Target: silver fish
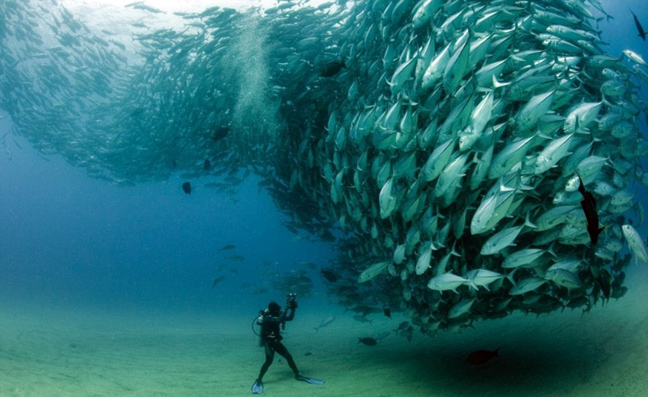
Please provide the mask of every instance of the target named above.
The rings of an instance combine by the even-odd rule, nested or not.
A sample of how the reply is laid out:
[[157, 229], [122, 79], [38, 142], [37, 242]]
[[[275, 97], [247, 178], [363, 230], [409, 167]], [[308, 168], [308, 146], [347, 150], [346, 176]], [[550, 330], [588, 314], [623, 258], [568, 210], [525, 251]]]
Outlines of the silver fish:
[[451, 273], [446, 273], [434, 277], [429, 281], [427, 285], [429, 289], [440, 291], [450, 290], [457, 293], [456, 288], [470, 281], [462, 277], [457, 276]]
[[636, 260], [648, 264], [648, 252], [644, 243], [642, 239], [636, 229], [632, 226], [628, 224], [624, 224], [622, 227], [622, 231], [625, 238], [630, 248], [634, 255]]

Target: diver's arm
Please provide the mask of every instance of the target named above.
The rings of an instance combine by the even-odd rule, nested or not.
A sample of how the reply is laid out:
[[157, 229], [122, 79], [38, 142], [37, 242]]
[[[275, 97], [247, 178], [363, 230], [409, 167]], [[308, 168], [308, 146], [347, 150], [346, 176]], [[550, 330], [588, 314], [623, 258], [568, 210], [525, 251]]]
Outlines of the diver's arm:
[[[275, 317], [270, 315], [264, 317], [263, 322], [272, 323], [280, 323], [284, 321], [290, 321], [293, 319], [294, 315], [294, 309], [285, 309], [281, 314], [281, 315]], [[288, 311], [292, 312], [290, 313], [292, 314], [288, 315]]]
[[[284, 315], [284, 320], [287, 321], [292, 321], [295, 315], [295, 309], [291, 307], [291, 308], [286, 309], [282, 314], [283, 317]], [[290, 312], [290, 314], [287, 313]]]

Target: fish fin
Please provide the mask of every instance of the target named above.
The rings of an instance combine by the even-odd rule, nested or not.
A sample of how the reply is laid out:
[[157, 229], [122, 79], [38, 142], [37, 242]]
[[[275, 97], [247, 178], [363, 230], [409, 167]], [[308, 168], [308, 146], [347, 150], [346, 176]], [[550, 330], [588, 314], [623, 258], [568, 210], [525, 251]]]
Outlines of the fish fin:
[[509, 274], [505, 276], [511, 283], [514, 287], [517, 286], [517, 285], [514, 279], [514, 275], [518, 269], [519, 268], [514, 268]]
[[558, 256], [555, 252], [554, 250], [555, 240], [549, 247], [547, 250], [548, 253], [551, 254], [554, 258], [558, 258]]
[[581, 194], [585, 191], [585, 185], [578, 171], [576, 171], [576, 173], [578, 177], [580, 184], [578, 188], [578, 191], [582, 193]]
[[507, 86], [511, 84], [511, 82], [507, 82], [503, 83], [499, 82], [495, 76], [496, 75], [492, 75], [492, 79], [493, 87], [495, 88], [499, 88]]
[[460, 257], [463, 255], [459, 254], [455, 249], [457, 240], [456, 242], [456, 239], [451, 250], [451, 255], [457, 256]]
[[609, 225], [605, 224], [607, 225], [603, 225], [600, 227], [599, 228], [597, 232], [597, 234], [599, 234]]
[[514, 188], [510, 188], [505, 186], [503, 182], [502, 177], [500, 177], [499, 182], [499, 191], [502, 192], [508, 192], [513, 191], [516, 189]]
[[537, 227], [537, 225], [533, 224], [530, 219], [530, 212], [531, 211], [527, 212], [524, 223], [524, 226], [534, 229], [538, 228]]
[[531, 191], [536, 190], [536, 187], [529, 185], [524, 184], [521, 182], [519, 183], [518, 189], [522, 191]]
[[544, 139], [551, 140], [554, 138], [550, 136], [549, 136], [540, 131], [539, 131], [535, 134], [538, 136]]

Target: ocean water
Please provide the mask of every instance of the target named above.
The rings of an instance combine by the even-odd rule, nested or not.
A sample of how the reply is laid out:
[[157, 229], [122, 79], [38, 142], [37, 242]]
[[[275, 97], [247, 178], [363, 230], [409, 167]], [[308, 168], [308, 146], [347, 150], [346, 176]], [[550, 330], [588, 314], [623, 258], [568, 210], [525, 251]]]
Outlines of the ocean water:
[[[391, 320], [380, 313], [370, 314], [371, 323], [359, 323], [325, 291], [326, 282], [318, 272], [336, 258], [335, 245], [292, 233], [282, 224], [291, 221], [259, 184], [261, 179], [252, 175], [226, 193], [204, 186], [208, 179], [192, 178], [194, 189], [188, 196], [180, 186], [188, 179], [179, 172], [162, 179], [119, 185], [89, 176], [83, 167], [72, 165], [58, 154], [42, 154], [33, 141], [11, 131], [11, 120], [3, 110], [0, 131], [4, 145], [0, 160], [0, 396], [224, 396], [247, 395], [264, 359], [250, 324], [271, 299], [283, 305], [286, 293], [297, 291], [300, 306], [294, 321], [286, 325], [286, 343], [303, 373], [327, 380], [321, 387], [294, 381], [284, 361], [277, 358], [264, 379], [268, 396], [388, 396], [535, 395], [642, 396], [648, 388], [645, 371], [648, 366], [648, 265], [632, 263], [626, 271], [628, 292], [623, 298], [596, 305], [589, 313], [569, 309], [541, 316], [516, 313], [504, 319], [479, 322], [459, 333], [442, 333], [432, 337], [416, 332], [411, 342], [392, 331], [409, 318], [398, 311]], [[614, 19], [599, 22], [603, 39], [610, 43], [608, 53], [618, 55], [627, 47], [646, 57], [646, 43], [637, 37], [628, 5], [648, 27], [648, 14], [639, 0], [625, 4], [602, 2]], [[463, 360], [473, 350], [498, 348], [500, 356], [481, 366], [468, 366]], [[360, 337], [377, 337], [386, 333], [390, 335], [373, 347], [357, 343]], [[335, 321], [316, 332], [313, 328], [332, 315]], [[636, 198], [646, 206], [645, 189], [637, 187]], [[93, 6], [88, 2], [68, 5], [72, 11]], [[648, 234], [645, 224], [637, 228], [644, 238]], [[641, 88], [642, 99], [648, 98], [646, 85]], [[642, 116], [641, 129], [646, 134], [646, 119]]]

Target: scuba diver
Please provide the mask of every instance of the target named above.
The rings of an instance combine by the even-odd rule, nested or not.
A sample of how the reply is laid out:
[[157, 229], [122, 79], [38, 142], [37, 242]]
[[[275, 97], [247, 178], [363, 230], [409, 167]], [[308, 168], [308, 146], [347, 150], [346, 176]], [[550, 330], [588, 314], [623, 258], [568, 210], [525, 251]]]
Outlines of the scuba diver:
[[252, 386], [251, 391], [254, 394], [261, 394], [264, 390], [262, 379], [268, 369], [272, 363], [274, 358], [275, 352], [283, 356], [294, 373], [296, 379], [313, 384], [323, 384], [324, 381], [308, 377], [301, 375], [293, 358], [281, 341], [283, 338], [280, 333], [280, 328], [285, 330], [285, 322], [294, 320], [295, 310], [298, 306], [296, 299], [296, 294], [287, 294], [286, 310], [282, 311], [280, 305], [275, 302], [270, 302], [267, 309], [260, 311], [259, 317], [255, 319], [256, 324], [261, 326], [260, 339], [260, 345], [264, 347], [265, 353], [265, 361], [261, 368], [259, 375]]

